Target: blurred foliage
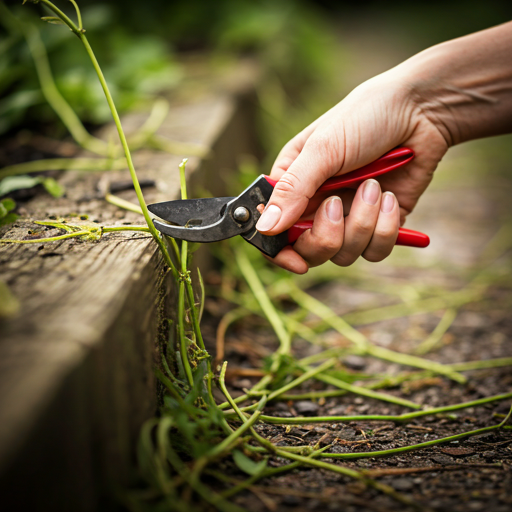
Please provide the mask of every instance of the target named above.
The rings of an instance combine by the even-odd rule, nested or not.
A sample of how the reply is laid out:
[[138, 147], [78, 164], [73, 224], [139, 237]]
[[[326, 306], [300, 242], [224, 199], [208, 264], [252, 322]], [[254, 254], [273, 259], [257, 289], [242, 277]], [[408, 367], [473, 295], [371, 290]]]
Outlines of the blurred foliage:
[[[399, 34], [411, 54], [431, 44], [508, 20], [512, 14], [512, 3], [496, 0], [484, 3], [473, 0], [418, 2], [413, 5], [401, 0], [383, 3], [375, 0], [352, 1], [316, 0], [256, 0], [249, 2], [241, 0], [147, 0], [143, 5], [135, 0], [79, 0], [87, 35], [97, 54], [120, 112], [143, 107], [157, 95], [170, 90], [184, 78], [184, 69], [180, 62], [183, 56], [199, 52], [214, 59], [251, 55], [259, 58], [268, 74], [258, 93], [263, 107], [261, 130], [267, 151], [273, 156], [286, 141], [348, 92], [339, 79], [351, 54], [350, 46], [343, 43], [343, 32], [356, 30], [359, 23], [373, 23], [377, 30]], [[18, 127], [45, 124], [52, 136], [62, 136], [66, 131], [43, 99], [32, 60], [22, 35], [0, 19], [0, 135]], [[109, 121], [108, 108], [87, 57], [73, 38], [69, 38], [66, 27], [48, 26], [37, 17], [37, 10], [21, 7], [21, 0], [11, 0], [4, 3], [20, 18], [37, 26], [45, 43], [59, 90], [84, 122], [98, 124]], [[72, 5], [64, 0], [57, 4], [74, 18]], [[50, 13], [38, 6], [40, 17]]]
[[[180, 81], [182, 72], [165, 40], [151, 34], [146, 34], [135, 37], [130, 36], [130, 28], [118, 25], [114, 7], [98, 3], [83, 10], [83, 20], [89, 38], [97, 49], [98, 57], [103, 66], [105, 75], [121, 111], [137, 108], [151, 100], [159, 92], [170, 89]], [[11, 5], [11, 10], [21, 22], [34, 24], [40, 32], [48, 54], [58, 89], [84, 122], [99, 124], [109, 121], [110, 113], [103, 92], [86, 54], [79, 46], [79, 41], [69, 37], [68, 27], [57, 27], [44, 23], [29, 9]], [[30, 53], [22, 34], [2, 16], [0, 20], [0, 48], [3, 57], [0, 62], [0, 135], [19, 125], [26, 125], [36, 121], [44, 123], [50, 122], [59, 128], [54, 135], [62, 134], [64, 129], [57, 121], [56, 116], [44, 100]]]
[[[266, 69], [274, 71], [290, 93], [297, 94], [320, 79], [324, 82], [331, 73], [333, 38], [324, 18], [310, 5], [290, 0], [264, 1], [245, 3], [236, 0], [221, 0], [215, 3], [198, 0], [171, 2], [151, 0], [143, 10], [137, 2], [113, 2], [82, 1], [83, 23], [92, 46], [97, 49], [97, 55], [120, 112], [141, 107], [160, 93], [171, 89], [183, 78], [183, 70], [175, 56], [175, 49], [183, 53], [199, 51], [212, 57], [256, 55], [261, 59]], [[100, 124], [109, 120], [109, 112], [91, 66], [75, 40], [69, 38], [66, 27], [47, 26], [32, 11], [20, 6], [20, 2], [7, 2], [8, 7], [20, 19], [37, 27], [45, 44], [58, 89], [84, 122]], [[31, 57], [22, 35], [2, 17], [0, 21], [0, 48], [3, 58], [0, 62], [0, 134], [22, 125], [28, 126], [35, 121], [58, 126], [60, 130], [52, 135], [61, 135], [64, 131], [42, 96]], [[58, 5], [73, 17], [72, 5], [62, 2]], [[39, 6], [41, 16], [49, 13]]]

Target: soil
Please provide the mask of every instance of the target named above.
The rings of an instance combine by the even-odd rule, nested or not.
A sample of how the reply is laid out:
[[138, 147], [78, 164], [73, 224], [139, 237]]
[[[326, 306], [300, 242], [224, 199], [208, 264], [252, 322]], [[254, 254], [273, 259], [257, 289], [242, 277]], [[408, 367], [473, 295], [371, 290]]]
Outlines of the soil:
[[[409, 228], [426, 231], [433, 241], [427, 250], [396, 248], [391, 258], [376, 265], [361, 260], [347, 270], [331, 266], [310, 270], [308, 291], [346, 319], [358, 319], [354, 313], [424, 297], [440, 296], [465, 287], [475, 277], [484, 283], [485, 291], [481, 299], [461, 306], [453, 323], [427, 358], [444, 363], [452, 363], [512, 356], [512, 292], [510, 272], [512, 238], [509, 231], [511, 176], [504, 174], [512, 160], [508, 146], [509, 138], [484, 141], [455, 148], [438, 169], [439, 174], [408, 223]], [[512, 431], [503, 430], [389, 457], [332, 462], [360, 470], [370, 470], [376, 479], [414, 500], [427, 510], [504, 512], [512, 510]], [[496, 424], [512, 405], [509, 400], [458, 411], [454, 417], [429, 416], [403, 424], [361, 421], [344, 424], [330, 423], [299, 426], [258, 426], [259, 433], [280, 446], [331, 444], [330, 452], [349, 453], [382, 450], [424, 442]], [[313, 511], [338, 510], [367, 512], [413, 509], [341, 475], [322, 470], [305, 468], [261, 481], [235, 498], [235, 502], [252, 512], [268, 510]], [[462, 385], [441, 377], [428, 377], [385, 391], [429, 407], [459, 403], [509, 392], [512, 387], [512, 369], [507, 367], [464, 372], [469, 383]], [[226, 336], [225, 359], [229, 361], [231, 391], [236, 397], [258, 380], [247, 369], [262, 367], [264, 357], [277, 348], [275, 337], [258, 316], [251, 316], [231, 326]], [[446, 309], [406, 316], [355, 326], [374, 343], [400, 352], [411, 353], [437, 326]], [[399, 406], [349, 394], [339, 398], [273, 402], [266, 407], [265, 413], [281, 417], [369, 414], [401, 414], [407, 410]], [[349, 355], [342, 362], [346, 370], [369, 375], [394, 375], [408, 369], [394, 363]], [[319, 347], [296, 338], [293, 343], [293, 353], [299, 359], [329, 347], [346, 346], [348, 341], [331, 329], [318, 335]], [[215, 330], [221, 316], [233, 306], [211, 297], [206, 304], [210, 315], [203, 330], [210, 348], [214, 352]], [[318, 381], [308, 381], [293, 393], [330, 389]], [[246, 479], [233, 464], [226, 463], [222, 470], [238, 479]], [[319, 320], [310, 314], [305, 320], [314, 326]], [[284, 464], [285, 460], [271, 460], [270, 466]]]

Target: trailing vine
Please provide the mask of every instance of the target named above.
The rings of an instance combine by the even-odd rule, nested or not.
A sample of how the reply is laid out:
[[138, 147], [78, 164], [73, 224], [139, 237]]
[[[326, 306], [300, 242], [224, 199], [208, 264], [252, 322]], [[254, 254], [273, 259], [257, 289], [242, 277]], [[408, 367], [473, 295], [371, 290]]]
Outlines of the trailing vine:
[[[137, 453], [140, 473], [148, 488], [128, 491], [122, 499], [135, 512], [141, 503], [157, 501], [163, 505], [159, 510], [191, 511], [204, 509], [204, 503], [224, 512], [243, 510], [231, 500], [238, 493], [252, 486], [256, 481], [301, 467], [313, 467], [333, 472], [357, 481], [412, 507], [422, 508], [410, 498], [379, 482], [364, 470], [357, 470], [332, 461], [390, 456], [437, 445], [496, 430], [507, 429], [512, 411], [493, 425], [417, 444], [384, 450], [353, 453], [338, 453], [331, 451], [331, 445], [277, 446], [260, 434], [257, 427], [263, 424], [306, 425], [355, 421], [400, 423], [424, 416], [441, 415], [449, 420], [454, 411], [512, 399], [510, 392], [473, 401], [429, 409], [420, 404], [386, 393], [382, 389], [427, 376], [440, 375], [462, 385], [467, 379], [461, 372], [471, 369], [512, 366], [512, 358], [446, 365], [421, 357], [433, 349], [456, 317], [456, 311], [463, 303], [481, 298], [489, 282], [476, 275], [461, 293], [441, 297], [419, 298], [398, 308], [394, 306], [358, 313], [372, 320], [446, 308], [446, 312], [436, 329], [419, 347], [416, 355], [400, 353], [375, 345], [346, 318], [339, 317], [327, 306], [313, 297], [288, 278], [280, 279], [268, 286], [264, 285], [243, 248], [236, 248], [234, 254], [237, 266], [250, 291], [247, 295], [226, 290], [223, 297], [237, 306], [223, 319], [218, 340], [218, 354], [222, 353], [223, 337], [230, 324], [252, 313], [267, 319], [280, 345], [271, 355], [259, 382], [234, 399], [226, 386], [227, 361], [215, 368], [204, 343], [200, 327], [204, 296], [197, 304], [190, 269], [191, 250], [187, 242], [177, 243], [160, 235], [152, 223], [135, 170], [128, 141], [104, 76], [87, 38], [77, 3], [71, 0], [76, 12], [76, 23], [50, 0], [27, 0], [45, 6], [56, 16], [42, 18], [47, 22], [65, 24], [82, 43], [98, 76], [115, 123], [124, 155], [123, 162], [118, 155], [109, 163], [110, 167], [128, 166], [139, 204], [134, 205], [109, 194], [108, 200], [117, 206], [141, 213], [147, 225], [111, 227], [81, 222], [71, 223], [64, 219], [36, 222], [41, 225], [63, 230], [64, 235], [26, 240], [0, 239], [0, 243], [42, 243], [77, 238], [87, 241], [100, 239], [105, 233], [130, 230], [150, 233], [172, 275], [177, 292], [176, 318], [171, 322], [171, 336], [160, 366], [154, 371], [165, 392], [159, 416], [148, 420], [142, 428]], [[281, 400], [314, 399], [343, 395], [349, 393], [374, 399], [412, 410], [396, 415], [356, 415], [282, 418], [265, 414], [267, 404]], [[381, 376], [370, 385], [355, 385], [335, 371], [341, 357], [356, 354], [401, 364], [414, 369], [395, 378]], [[299, 359], [294, 355], [292, 340], [295, 334], [314, 344], [322, 329], [332, 328], [350, 342], [349, 348], [323, 350], [313, 356]], [[108, 156], [103, 143], [83, 132], [78, 118], [64, 107], [58, 93], [50, 87], [47, 91], [47, 98], [66, 120], [69, 130], [80, 144]], [[229, 458], [247, 477], [245, 481], [234, 482], [218, 468], [218, 462]], [[275, 297], [284, 297], [298, 306], [300, 314], [286, 314], [275, 306]], [[335, 388], [305, 393], [291, 393], [313, 379]], [[38, 169], [36, 162], [1, 170], [4, 176]], [[60, 169], [91, 165], [87, 159], [70, 162], [49, 163]], [[34, 34], [26, 32], [32, 54], [44, 55]], [[179, 167], [182, 199], [187, 198], [184, 160]], [[319, 318], [315, 329], [302, 321], [304, 311]], [[206, 483], [206, 479], [222, 482], [222, 491]], [[214, 397], [215, 387], [226, 399], [220, 403]], [[43, 60], [39, 75], [48, 74]], [[270, 467], [270, 461], [279, 463], [278, 467]]]

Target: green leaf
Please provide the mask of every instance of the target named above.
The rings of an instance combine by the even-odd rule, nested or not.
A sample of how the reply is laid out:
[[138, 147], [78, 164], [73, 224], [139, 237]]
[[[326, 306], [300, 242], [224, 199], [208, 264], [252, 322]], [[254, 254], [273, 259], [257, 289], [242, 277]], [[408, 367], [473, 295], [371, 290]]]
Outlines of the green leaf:
[[57, 17], [48, 16], [44, 16], [46, 17], [42, 17], [41, 20], [45, 21], [51, 24], [64, 25], [66, 24], [59, 18]]
[[0, 204], [5, 208], [6, 212], [9, 212], [15, 209], [16, 205], [16, 203], [13, 199], [9, 198], [5, 198], [0, 201]]
[[0, 183], [0, 196], [6, 195], [14, 191], [24, 189], [31, 188], [39, 184], [43, 181], [43, 177], [34, 177], [26, 175], [21, 175], [17, 176], [10, 176], [3, 179]]
[[38, 176], [34, 177], [26, 175], [21, 175], [19, 176], [9, 176], [0, 181], [0, 197], [14, 191], [24, 189], [31, 188], [42, 183], [47, 192], [50, 193], [54, 198], [62, 197], [66, 190], [53, 178], [46, 178], [42, 176]]
[[43, 185], [47, 192], [51, 194], [53, 197], [58, 198], [63, 196], [65, 192], [65, 190], [63, 186], [58, 183], [55, 179], [51, 178], [45, 178], [43, 182]]
[[232, 456], [233, 454], [233, 459], [238, 468], [244, 472], [250, 475], [255, 475], [261, 472], [266, 469], [267, 465], [267, 460], [265, 459], [257, 463], [248, 457], [242, 452], [238, 450], [234, 450]]
[[1, 201], [0, 204], [0, 219], [4, 218], [8, 213], [8, 211], [5, 207]]

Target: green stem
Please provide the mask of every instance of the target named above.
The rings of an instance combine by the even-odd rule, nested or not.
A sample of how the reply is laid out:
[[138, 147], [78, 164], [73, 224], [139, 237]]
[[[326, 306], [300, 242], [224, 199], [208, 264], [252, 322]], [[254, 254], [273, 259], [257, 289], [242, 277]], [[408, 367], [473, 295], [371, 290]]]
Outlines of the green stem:
[[155, 373], [157, 377], [165, 386], [169, 392], [178, 403], [182, 410], [186, 411], [194, 420], [198, 419], [196, 412], [197, 409], [187, 403], [180, 394], [174, 384], [159, 368], [155, 369]]
[[373, 345], [368, 345], [365, 352], [367, 354], [378, 358], [384, 360], [408, 366], [424, 369], [447, 377], [456, 382], [463, 384], [467, 382], [467, 380], [462, 374], [455, 372], [449, 365], [445, 365], [433, 361], [410, 355], [397, 352], [381, 347]]
[[[274, 454], [278, 456], [296, 461], [302, 464], [329, 470], [353, 478], [373, 487], [391, 496], [399, 501], [415, 506], [415, 503], [399, 494], [395, 490], [390, 487], [374, 481], [366, 477], [360, 473], [352, 469], [320, 461], [277, 448], [272, 443], [261, 436], [251, 426], [251, 431], [257, 442]], [[241, 421], [246, 424], [247, 419], [231, 397], [225, 385], [225, 375], [227, 363], [223, 364], [219, 380], [221, 389], [227, 400], [233, 408]]]
[[[285, 425], [295, 425], [313, 423], [331, 423], [357, 421], [374, 421], [393, 422], [397, 423], [406, 422], [420, 417], [446, 413], [494, 402], [510, 399], [512, 398], [512, 392], [463, 403], [407, 413], [400, 415], [364, 415], [342, 416], [327, 416], [300, 418], [299, 417], [291, 418], [286, 418], [262, 415], [260, 416], [260, 420], [265, 423]], [[229, 416], [233, 416], [232, 412]]]
[[362, 311], [358, 311], [344, 315], [344, 320], [350, 324], [361, 325], [422, 313], [433, 312], [451, 308], [456, 308], [468, 303], [478, 301], [483, 295], [482, 287], [475, 287], [469, 286], [459, 291], [445, 293], [441, 296], [422, 299], [408, 303], [404, 303]]
[[229, 451], [230, 449], [243, 434], [250, 428], [255, 424], [261, 414], [261, 411], [267, 402], [266, 397], [263, 397], [258, 404], [256, 410], [250, 418], [238, 429], [233, 432], [226, 438], [220, 443], [213, 448], [206, 456], [210, 460], [217, 457], [225, 452]]
[[297, 378], [292, 381], [286, 385], [274, 391], [268, 395], [268, 401], [273, 400], [281, 395], [306, 381], [314, 377], [318, 378], [319, 374], [324, 371], [332, 367], [336, 363], [336, 359], [332, 359], [325, 362], [317, 367], [307, 369], [304, 374]]
[[[231, 497], [247, 488], [257, 481], [261, 479], [270, 477], [287, 472], [300, 467], [301, 463], [298, 461], [275, 468], [268, 468], [262, 472], [252, 476], [248, 479], [225, 491], [221, 495], [226, 498]], [[310, 458], [314, 458], [321, 455], [325, 450], [323, 448], [312, 452], [306, 457]], [[225, 475], [217, 472], [210, 474], [220, 479], [225, 481]]]
[[81, 14], [80, 10], [75, 0], [69, 0], [73, 5], [75, 8], [75, 9], [77, 16], [79, 26], [79, 30], [82, 31], [83, 31], [82, 21]]
[[[91, 47], [87, 39], [84, 34], [80, 32], [79, 36], [83, 43], [96, 71], [111, 111], [125, 155], [138, 200], [147, 224], [154, 238], [159, 246], [168, 266], [175, 271], [174, 266], [171, 260], [166, 247], [153, 224], [143, 196], [142, 191], [136, 173], [131, 155], [118, 113], [114, 103], [107, 84]], [[46, 0], [40, 0], [45, 3], [51, 3]]]
[[[181, 278], [184, 283], [186, 289], [188, 301], [190, 308], [191, 322], [195, 337], [196, 342], [202, 350], [206, 351], [200, 325], [198, 313], [195, 304], [195, 298], [189, 271], [188, 270], [188, 241], [182, 241], [181, 254]], [[188, 199], [186, 177], [186, 165], [189, 159], [183, 159], [179, 166], [181, 195], [182, 200]], [[211, 369], [211, 362], [208, 356], [207, 363], [207, 380], [208, 394], [211, 404], [215, 403], [212, 392], [212, 379], [213, 375]]]
[[[24, 36], [28, 46], [36, 71], [40, 84], [42, 92], [47, 102], [59, 117], [77, 143], [85, 149], [104, 156], [108, 156], [108, 145], [103, 141], [89, 134], [74, 111], [58, 90], [55, 83], [50, 66], [47, 53], [43, 42], [40, 36], [38, 29], [31, 24], [22, 21], [13, 16], [8, 9], [4, 5], [0, 3], [0, 12], [3, 17], [9, 17], [10, 21], [17, 26]], [[81, 19], [79, 16], [79, 22], [81, 26]], [[73, 1], [78, 13], [78, 8]], [[76, 30], [82, 31], [81, 27]]]
[[457, 311], [454, 307], [446, 310], [442, 318], [432, 333], [414, 350], [417, 355], [424, 355], [433, 350], [438, 344], [441, 340], [443, 336], [453, 323], [457, 315]]
[[129, 143], [132, 150], [141, 148], [146, 145], [148, 141], [160, 127], [165, 120], [169, 111], [169, 102], [163, 98], [158, 98], [154, 103], [147, 119], [142, 126], [138, 129], [136, 133], [128, 135]]
[[323, 391], [302, 393], [284, 394], [280, 396], [280, 399], [284, 401], [305, 400], [316, 400], [322, 398], [327, 398], [343, 396], [347, 394], [348, 392], [344, 390], [326, 390], [328, 391]]
[[57, 236], [48, 238], [41, 238], [30, 240], [1, 239], [0, 238], [0, 243], [4, 243], [25, 244], [39, 243], [52, 242], [77, 237], [90, 235], [90, 231], [86, 230], [82, 231], [78, 231]]
[[[332, 376], [319, 374], [315, 376], [316, 379], [344, 390], [352, 393], [387, 402], [392, 403], [406, 407], [420, 410], [421, 406], [411, 401], [383, 393], [380, 393], [367, 388], [348, 383]], [[299, 365], [299, 367], [304, 371], [309, 371], [310, 367]]]
[[114, 195], [109, 193], [105, 194], [105, 200], [109, 203], [120, 208], [136, 213], [143, 214], [142, 209], [138, 205]]
[[465, 371], [482, 369], [491, 368], [496, 368], [501, 367], [512, 366], [512, 356], [507, 358], [498, 358], [486, 360], [478, 361], [473, 361], [458, 363], [454, 363], [449, 366], [456, 371]]
[[[219, 494], [212, 492], [212, 490], [193, 477], [195, 477], [181, 459], [172, 447], [168, 439], [169, 436], [158, 435], [164, 445], [165, 455], [170, 464], [175, 470], [192, 489], [208, 503], [214, 506], [219, 510], [223, 512], [246, 512], [241, 508], [228, 502]], [[165, 419], [169, 424], [173, 420], [169, 418], [165, 418], [160, 423], [159, 428], [163, 423]]]
[[[267, 400], [270, 401], [275, 399], [287, 391], [316, 376], [320, 373], [329, 368], [333, 366], [337, 362], [333, 359], [325, 362], [321, 365], [315, 368], [311, 368], [302, 375], [296, 379], [276, 390], [268, 394]], [[253, 410], [255, 407], [254, 405], [242, 409], [246, 412]], [[251, 397], [251, 391], [247, 394]]]
[[242, 250], [236, 250], [236, 260], [239, 267], [251, 290], [255, 296], [264, 313], [275, 332], [280, 343], [278, 353], [282, 355], [289, 355], [291, 348], [291, 342], [289, 334], [286, 329], [279, 314], [277, 312], [254, 269], [246, 255]]
[[198, 144], [175, 141], [167, 139], [157, 134], [151, 134], [146, 141], [146, 145], [154, 149], [155, 149], [172, 154], [187, 154], [191, 156], [196, 156], [202, 158], [208, 157], [210, 153], [210, 149], [203, 145]]
[[96, 72], [103, 90], [118, 132], [119, 138], [125, 154], [126, 160], [140, 206], [147, 224], [162, 253], [167, 265], [171, 268], [173, 273], [177, 278], [177, 272], [167, 250], [165, 244], [153, 224], [143, 196], [142, 191], [136, 173], [130, 151], [117, 110], [102, 71], [91, 47], [84, 33], [83, 29], [79, 29], [64, 13], [48, 0], [39, 0], [59, 16], [79, 38], [83, 44]]
[[333, 328], [353, 343], [359, 352], [363, 355], [371, 355], [378, 358], [396, 363], [420, 368], [432, 371], [448, 377], [460, 383], [466, 383], [466, 378], [462, 375], [454, 372], [451, 368], [436, 362], [405, 354], [400, 353], [371, 344], [365, 336], [350, 325], [343, 319], [335, 314], [332, 309], [295, 286], [289, 297], [301, 306], [307, 309], [321, 318]]
[[178, 332], [180, 347], [181, 357], [187, 380], [192, 389], [194, 385], [194, 382], [191, 367], [188, 358], [188, 350], [187, 341], [184, 328], [184, 317], [185, 313], [184, 309], [185, 295], [185, 286], [182, 278], [179, 282], [178, 303]]
[[[400, 502], [418, 509], [421, 509], [414, 501], [402, 495], [389, 486], [376, 481], [364, 476], [364, 474], [349, 468], [321, 461], [307, 457], [277, 449], [274, 453], [281, 457], [293, 460], [305, 465], [327, 470], [350, 477], [378, 490]], [[321, 454], [321, 458], [325, 456], [325, 454]]]
[[502, 428], [506, 428], [505, 424], [509, 419], [512, 411], [512, 407], [503, 421], [496, 425], [486, 427], [438, 439], [412, 445], [390, 449], [370, 452], [348, 453], [341, 454], [335, 453], [324, 453], [321, 457], [341, 459], [353, 459], [391, 456], [397, 454], [417, 450], [428, 447], [458, 440], [468, 437], [478, 435]]
[[146, 226], [119, 226], [117, 227], [104, 227], [103, 230], [104, 233], [108, 232], [129, 231], [150, 232], [150, 229]]

